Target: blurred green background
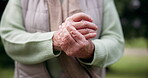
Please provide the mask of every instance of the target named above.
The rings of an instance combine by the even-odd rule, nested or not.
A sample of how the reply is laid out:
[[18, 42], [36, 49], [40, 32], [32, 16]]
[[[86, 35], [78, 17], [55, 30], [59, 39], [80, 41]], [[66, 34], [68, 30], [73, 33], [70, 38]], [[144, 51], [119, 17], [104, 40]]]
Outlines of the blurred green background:
[[[121, 21], [125, 39], [126, 41], [125, 45], [125, 49], [124, 56], [116, 63], [107, 67], [107, 77], [105, 78], [148, 78], [148, 25], [148, 9], [147, 11], [148, 5], [148, 0], [115, 0], [115, 5], [116, 3], [117, 8]], [[0, 78], [13, 78], [14, 70], [14, 65], [13, 60], [6, 55], [4, 48], [1, 42], [0, 43]], [[9, 0], [0, 0], [0, 19], [6, 5], [8, 1]]]

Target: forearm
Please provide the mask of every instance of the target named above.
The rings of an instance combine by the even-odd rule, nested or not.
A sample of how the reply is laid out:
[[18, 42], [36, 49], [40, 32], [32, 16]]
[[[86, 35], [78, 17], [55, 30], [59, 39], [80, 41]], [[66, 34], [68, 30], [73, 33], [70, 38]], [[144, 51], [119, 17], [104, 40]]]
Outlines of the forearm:
[[30, 33], [26, 32], [23, 24], [22, 11], [20, 5], [19, 0], [15, 2], [15, 0], [13, 3], [13, 0], [10, 0], [3, 15], [1, 22], [0, 30], [0, 34], [6, 51], [9, 56], [16, 61], [18, 61], [22, 63], [29, 64], [33, 64], [42, 62], [49, 59], [58, 56], [53, 53], [52, 39], [54, 32], [50, 32], [42, 33], [39, 32], [35, 33]]

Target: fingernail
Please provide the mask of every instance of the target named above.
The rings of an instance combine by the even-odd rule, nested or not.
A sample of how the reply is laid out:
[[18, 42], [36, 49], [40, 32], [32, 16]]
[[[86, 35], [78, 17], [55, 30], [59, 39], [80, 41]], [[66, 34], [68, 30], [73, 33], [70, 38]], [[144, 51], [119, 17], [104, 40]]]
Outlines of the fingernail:
[[93, 18], [91, 17], [92, 22], [93, 22]]
[[98, 35], [96, 33], [92, 33], [92, 35]]

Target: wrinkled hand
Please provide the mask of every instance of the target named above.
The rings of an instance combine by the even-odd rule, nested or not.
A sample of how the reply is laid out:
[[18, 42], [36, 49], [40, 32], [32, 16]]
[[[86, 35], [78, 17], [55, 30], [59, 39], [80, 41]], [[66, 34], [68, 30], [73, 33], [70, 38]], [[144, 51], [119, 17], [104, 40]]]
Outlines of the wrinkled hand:
[[70, 17], [68, 17], [65, 21], [65, 23], [64, 23], [60, 26], [58, 31], [54, 34], [53, 39], [53, 41], [54, 49], [59, 50], [63, 50], [67, 55], [81, 58], [88, 58], [92, 56], [93, 54], [94, 45], [93, 44], [90, 39], [95, 37], [96, 35], [97, 26], [96, 25], [92, 23], [92, 19], [87, 15], [83, 13], [79, 13], [74, 15]]
[[61, 45], [61, 49], [69, 56], [72, 56], [80, 58], [90, 58], [93, 54], [94, 46], [92, 42], [90, 41], [92, 40], [87, 40], [84, 35], [83, 35], [75, 29], [76, 28], [69, 23], [71, 22], [69, 22], [65, 25], [67, 26], [60, 29], [63, 29], [63, 32], [59, 35], [62, 36], [61, 41], [63, 43], [59, 44]]

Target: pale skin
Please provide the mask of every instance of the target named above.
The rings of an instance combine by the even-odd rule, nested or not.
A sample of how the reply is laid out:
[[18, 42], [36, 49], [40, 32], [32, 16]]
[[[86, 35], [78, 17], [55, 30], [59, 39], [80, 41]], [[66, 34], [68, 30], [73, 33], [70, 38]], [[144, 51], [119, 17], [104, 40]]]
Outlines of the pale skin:
[[77, 57], [78, 58], [87, 59], [92, 57], [94, 52], [94, 45], [90, 39], [95, 37], [96, 35], [97, 26], [93, 23], [91, 22], [93, 21], [91, 17], [83, 13], [78, 13], [76, 14], [75, 14], [67, 18], [63, 24], [59, 26], [59, 27], [58, 31], [54, 34], [53, 39], [53, 45], [55, 50], [61, 50], [67, 54], [69, 56]]

